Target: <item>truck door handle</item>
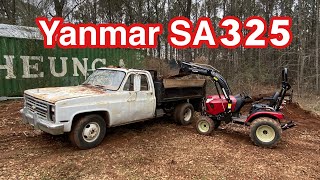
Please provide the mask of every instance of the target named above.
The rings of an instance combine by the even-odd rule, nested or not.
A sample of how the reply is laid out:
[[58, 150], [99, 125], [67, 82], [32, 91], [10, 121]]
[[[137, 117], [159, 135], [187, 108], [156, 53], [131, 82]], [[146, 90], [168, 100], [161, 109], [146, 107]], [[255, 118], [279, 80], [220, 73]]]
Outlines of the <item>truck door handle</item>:
[[129, 92], [130, 95], [128, 99], [127, 98], [127, 102], [131, 102], [136, 100], [137, 92]]

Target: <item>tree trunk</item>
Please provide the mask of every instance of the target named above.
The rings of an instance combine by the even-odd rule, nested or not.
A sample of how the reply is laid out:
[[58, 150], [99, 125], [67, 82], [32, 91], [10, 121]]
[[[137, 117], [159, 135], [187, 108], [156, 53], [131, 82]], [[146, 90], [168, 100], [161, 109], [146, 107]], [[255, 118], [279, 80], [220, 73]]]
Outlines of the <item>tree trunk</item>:
[[94, 0], [93, 5], [94, 5], [93, 9], [94, 7], [93, 18], [92, 23], [95, 24], [97, 24], [97, 0]]
[[304, 74], [303, 75], [304, 66], [305, 56], [304, 52], [305, 48], [304, 35], [304, 27], [305, 27], [302, 19], [304, 16], [303, 12], [302, 11], [303, 7], [302, 3], [304, 2], [300, 1], [299, 2], [299, 14], [298, 23], [300, 28], [299, 31], [300, 48], [299, 52], [298, 67], [298, 96], [301, 96], [301, 90], [302, 86], [301, 83], [303, 82], [303, 78]]
[[64, 17], [62, 16], [63, 14], [63, 9], [65, 4], [65, 0], [59, 0], [61, 1], [57, 0], [54, 0], [54, 3], [56, 14], [55, 16], [58, 17]]
[[[168, 42], [166, 42], [166, 43], [168, 46], [169, 60], [172, 60], [173, 58], [173, 47], [172, 47], [169, 45], [168, 44]], [[172, 20], [171, 19], [171, 8], [170, 10], [171, 5], [170, 0], [167, 0], [168, 6], [168, 21]]]
[[[159, 23], [159, 10], [158, 8], [159, 0], [156, 0], [155, 5], [156, 19], [156, 23]], [[158, 35], [157, 40], [158, 41], [157, 48], [157, 56], [160, 60], [160, 56], [161, 52], [160, 54], [161, 48], [160, 35]]]
[[12, 0], [12, 13], [10, 23], [15, 24], [16, 24], [16, 0]]
[[319, 4], [319, 0], [316, 0], [316, 12], [317, 10], [316, 15], [316, 36], [315, 34], [316, 42], [316, 57], [315, 61], [316, 75], [316, 89], [317, 93], [320, 93], [319, 80], [319, 17], [320, 19], [319, 14], [319, 9], [320, 11]]
[[185, 12], [184, 16], [188, 18], [189, 19], [190, 19], [191, 11], [192, 0], [188, 0], [187, 3], [186, 11]]

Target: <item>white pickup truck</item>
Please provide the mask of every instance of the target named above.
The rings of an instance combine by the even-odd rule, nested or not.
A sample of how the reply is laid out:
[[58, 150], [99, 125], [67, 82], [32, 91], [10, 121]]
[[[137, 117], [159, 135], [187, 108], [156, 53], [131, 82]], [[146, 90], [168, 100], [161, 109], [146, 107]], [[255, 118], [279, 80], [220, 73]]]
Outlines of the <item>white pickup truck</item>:
[[101, 143], [104, 138], [107, 128], [132, 123], [166, 115], [171, 116], [178, 123], [185, 125], [190, 124], [193, 118], [194, 110], [201, 111], [203, 100], [205, 96], [205, 80], [197, 80], [158, 79], [156, 71], [150, 71], [133, 69], [115, 68], [100, 68], [93, 72], [82, 85], [69, 87], [58, 87], [31, 89], [24, 92], [24, 107], [21, 111], [24, 122], [53, 135], [68, 133], [70, 139], [73, 144], [81, 149], [86, 149], [94, 147]]

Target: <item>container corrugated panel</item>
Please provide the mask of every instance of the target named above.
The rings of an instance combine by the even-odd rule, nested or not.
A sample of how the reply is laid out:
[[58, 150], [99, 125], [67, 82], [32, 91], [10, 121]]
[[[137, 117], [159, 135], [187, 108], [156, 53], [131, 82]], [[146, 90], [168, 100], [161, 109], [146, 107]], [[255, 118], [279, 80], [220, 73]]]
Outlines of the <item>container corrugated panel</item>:
[[85, 75], [91, 73], [93, 69], [112, 65], [117, 67], [122, 60], [127, 68], [143, 68], [145, 51], [132, 49], [63, 49], [59, 48], [49, 49], [43, 48], [43, 41], [35, 38], [33, 39], [29, 39], [13, 37], [2, 37], [0, 29], [0, 96], [13, 96], [22, 95], [24, 90], [33, 88], [59, 86], [69, 86], [81, 84], [85, 79]]

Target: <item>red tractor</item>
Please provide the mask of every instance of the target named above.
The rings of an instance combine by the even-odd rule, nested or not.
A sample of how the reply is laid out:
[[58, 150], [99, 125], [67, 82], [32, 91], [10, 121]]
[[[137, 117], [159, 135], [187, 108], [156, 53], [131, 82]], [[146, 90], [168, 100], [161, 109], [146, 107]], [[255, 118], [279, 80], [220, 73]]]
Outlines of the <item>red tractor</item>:
[[291, 121], [287, 122], [282, 112], [280, 111], [285, 103], [284, 100], [286, 93], [291, 87], [288, 81], [288, 71], [286, 67], [282, 72], [282, 84], [280, 92], [276, 92], [272, 97], [263, 99], [269, 103], [263, 104], [257, 102], [252, 104], [248, 117], [241, 115], [240, 110], [248, 101], [252, 99], [251, 97], [245, 94], [231, 95], [231, 91], [226, 80], [218, 73], [220, 72], [211, 66], [193, 63], [184, 62], [180, 62], [180, 74], [199, 74], [211, 77], [217, 91], [217, 95], [210, 95], [205, 99], [202, 114], [202, 116], [196, 121], [196, 128], [199, 134], [210, 135], [213, 131], [219, 127], [222, 121], [226, 123], [238, 123], [246, 126], [250, 126], [250, 135], [251, 139], [256, 145], [264, 147], [272, 147], [280, 140], [281, 136], [282, 130], [288, 129], [296, 125]]

